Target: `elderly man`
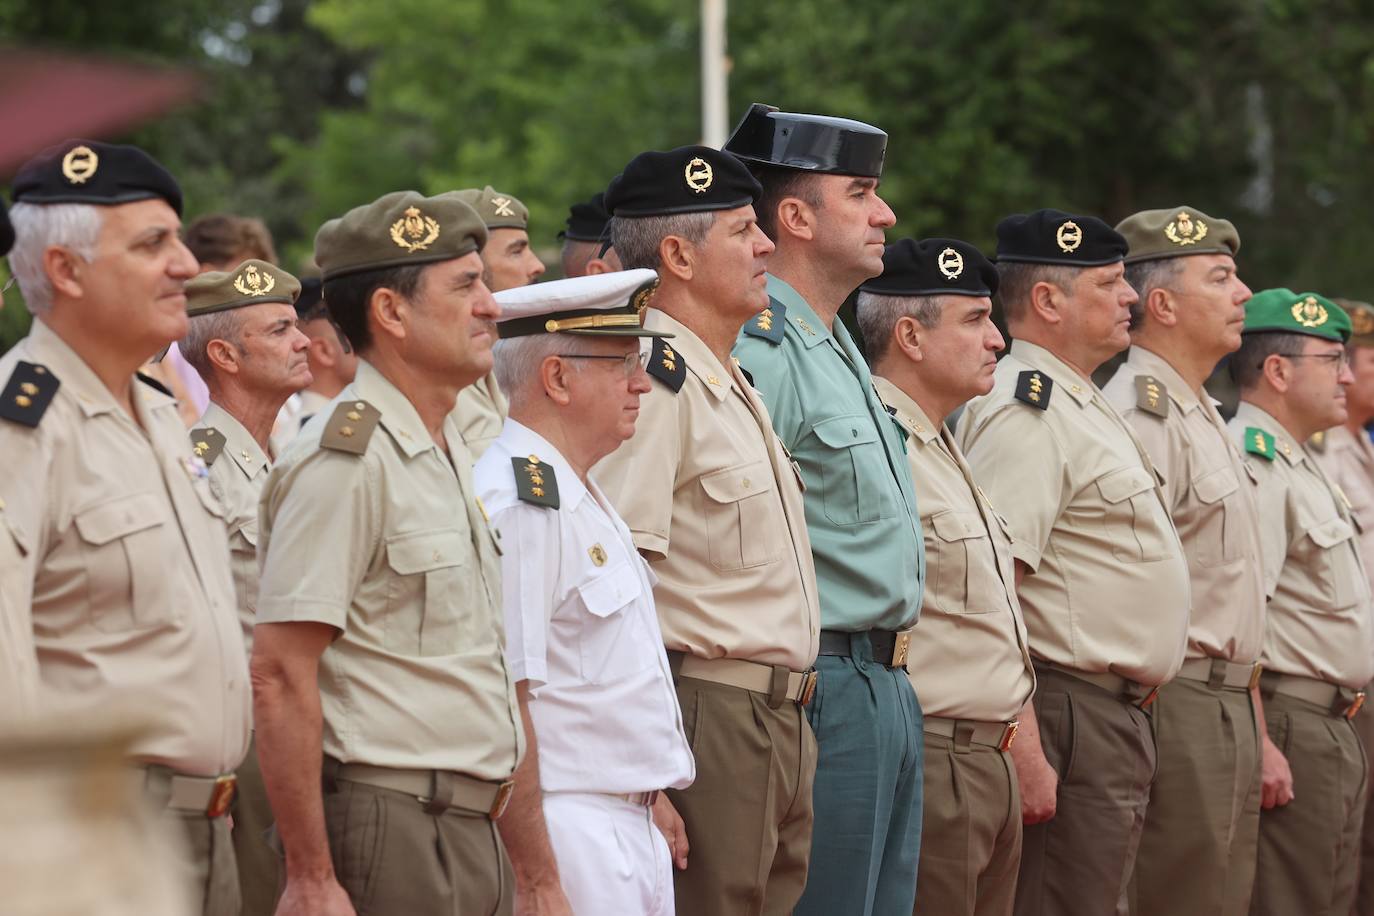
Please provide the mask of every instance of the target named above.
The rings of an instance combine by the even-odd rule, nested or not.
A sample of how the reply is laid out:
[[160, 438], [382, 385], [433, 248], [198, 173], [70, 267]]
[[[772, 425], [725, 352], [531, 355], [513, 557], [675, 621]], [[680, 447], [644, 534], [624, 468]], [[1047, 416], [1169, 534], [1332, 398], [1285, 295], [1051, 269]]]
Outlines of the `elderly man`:
[[173, 399], [139, 380], [135, 373], [150, 355], [186, 334], [185, 284], [196, 272], [196, 262], [178, 238], [181, 193], [172, 176], [140, 149], [88, 141], [67, 141], [27, 163], [15, 179], [12, 217], [17, 239], [9, 261], [35, 319], [30, 334], [0, 360], [0, 448], [8, 469], [0, 489], [5, 523], [23, 558], [15, 577], [32, 603], [32, 622], [45, 711], [139, 706], [155, 723], [128, 748], [147, 796], [169, 823], [177, 841], [164, 865], [207, 914], [237, 914], [240, 899], [226, 813], [249, 738], [249, 689], [221, 505], [211, 491], [204, 462], [193, 455]]
[[1361, 558], [1350, 504], [1302, 444], [1314, 434], [1347, 421], [1345, 390], [1352, 382], [1345, 348], [1352, 326], [1344, 311], [1322, 295], [1279, 288], [1260, 292], [1247, 302], [1241, 347], [1229, 363], [1242, 400], [1228, 427], [1258, 482], [1264, 581], [1268, 601], [1260, 683], [1269, 740], [1283, 752], [1271, 762], [1266, 742], [1256, 879], [1250, 912], [1259, 916], [1302, 913], [1347, 915], [1354, 900], [1358, 875], [1360, 830], [1365, 806], [1367, 763], [1351, 723], [1364, 701], [1363, 689], [1374, 676], [1374, 619], [1371, 615], [1370, 584]]
[[395, 913], [510, 913], [512, 877], [494, 822], [504, 808], [525, 742], [513, 686], [502, 652], [498, 547], [470, 479], [472, 460], [452, 417], [457, 392], [490, 370], [495, 306], [484, 284], [479, 250], [488, 236], [476, 212], [455, 198], [394, 192], [326, 223], [317, 234], [315, 252], [330, 313], [361, 357], [358, 372], [328, 416], [309, 424], [272, 469], [262, 495], [259, 548], [263, 558], [252, 663], [259, 757], [286, 857], [286, 881], [278, 914], [360, 912]]
[[572, 277], [601, 274], [621, 270], [621, 263], [611, 244], [608, 231], [611, 215], [604, 204], [605, 192], [599, 192], [587, 201], [572, 205], [565, 228], [558, 236], [562, 239], [561, 262], [564, 277]]
[[273, 455], [280, 455], [310, 419], [325, 410], [329, 404], [355, 377], [359, 359], [346, 337], [330, 318], [322, 296], [322, 282], [317, 278], [301, 279], [301, 291], [295, 303], [297, 326], [308, 340], [306, 354], [311, 380], [308, 385], [287, 401], [271, 437]]
[[510, 842], [518, 887], [523, 870], [545, 876], [562, 889], [573, 913], [673, 916], [671, 851], [650, 817], [654, 807], [676, 821], [662, 788], [686, 788], [695, 774], [652, 597], [653, 577], [623, 523], [589, 471], [634, 434], [641, 396], [651, 390], [639, 339], [673, 336], [641, 327], [638, 308], [658, 284], [653, 270], [638, 270], [559, 281], [496, 294], [501, 310], [496, 372], [512, 406], [501, 435], [475, 466], [474, 479], [505, 545], [502, 558], [507, 654], [526, 720], [527, 754], [516, 774], [516, 790], [500, 828]]
[[973, 245], [952, 239], [905, 240], [886, 246], [883, 275], [861, 286], [856, 312], [880, 396], [907, 433], [907, 456], [919, 501], [929, 575], [919, 631], [909, 653], [910, 676], [923, 704], [925, 753], [922, 846], [915, 913], [936, 916], [1008, 916], [1012, 911], [1021, 847], [1022, 827], [1014, 764], [1008, 750], [1019, 726], [1015, 718], [1034, 690], [1035, 678], [1015, 587], [1010, 541], [1005, 526], [977, 485], [945, 422], [947, 417], [970, 398], [990, 392], [1002, 337], [991, 321], [992, 297], [998, 286], [997, 270]]
[[1035, 700], [1021, 710], [1021, 733], [1013, 748], [1026, 824], [1015, 912], [1023, 914], [1105, 914], [1124, 910], [1157, 758], [1148, 710], [1158, 687], [1173, 678], [1183, 659], [1190, 597], [1186, 562], [1152, 463], [1137, 437], [1090, 379], [1104, 361], [1127, 346], [1130, 307], [1137, 297], [1124, 279], [1125, 239], [1098, 218], [1044, 210], [1006, 218], [997, 227], [998, 296], [1014, 343], [996, 370], [993, 392], [971, 402], [959, 422], [959, 437], [975, 476], [1009, 524], [1021, 603], [1038, 672]]

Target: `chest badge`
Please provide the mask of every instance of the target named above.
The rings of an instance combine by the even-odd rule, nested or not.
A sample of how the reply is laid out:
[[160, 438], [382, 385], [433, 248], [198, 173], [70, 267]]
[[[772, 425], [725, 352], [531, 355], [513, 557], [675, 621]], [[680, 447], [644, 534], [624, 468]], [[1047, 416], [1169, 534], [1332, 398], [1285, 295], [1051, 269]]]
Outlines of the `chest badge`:
[[604, 566], [607, 561], [607, 555], [603, 547], [598, 543], [588, 549], [588, 553], [595, 566], [600, 567]]

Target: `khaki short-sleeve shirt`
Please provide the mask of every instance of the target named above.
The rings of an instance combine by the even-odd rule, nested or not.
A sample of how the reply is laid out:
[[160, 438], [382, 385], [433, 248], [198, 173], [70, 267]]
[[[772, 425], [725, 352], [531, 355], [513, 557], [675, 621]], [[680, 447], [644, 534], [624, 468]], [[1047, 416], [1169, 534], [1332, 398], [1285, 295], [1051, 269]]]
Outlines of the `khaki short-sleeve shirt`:
[[881, 398], [907, 432], [906, 449], [917, 497], [925, 543], [926, 575], [922, 613], [911, 644], [907, 668], [926, 715], [999, 722], [1014, 719], [1036, 686], [1025, 627], [1016, 595], [1011, 542], [1004, 521], [995, 513], [976, 484], [947, 427], [933, 424], [915, 401], [890, 381], [876, 375], [873, 382]]
[[726, 367], [689, 328], [652, 307], [645, 314], [645, 327], [675, 333], [667, 342], [685, 365], [685, 380], [677, 393], [657, 379], [641, 401], [635, 436], [595, 466], [594, 475], [631, 531], [637, 547], [646, 554], [658, 579], [655, 597], [666, 647], [705, 658], [731, 657], [803, 671], [813, 664], [818, 651], [819, 611], [815, 573], [802, 502], [800, 478], [773, 431], [765, 406], [732, 359]]
[[1192, 597], [1187, 656], [1220, 658], [1237, 663], [1250, 663], [1257, 659], [1262, 646], [1265, 602], [1255, 481], [1210, 397], [1199, 397], [1164, 358], [1142, 347], [1132, 347], [1126, 361], [1103, 390], [1110, 404], [1119, 411], [1145, 447], [1163, 479], [1162, 490], [1187, 557]]
[[[1030, 568], [1018, 591], [1034, 656], [1054, 664], [1090, 673], [1110, 672], [1146, 685], [1164, 684], [1175, 675], [1183, 660], [1190, 602], [1187, 564], [1151, 462], [1126, 424], [1092, 383], [1044, 348], [1017, 339], [996, 369], [994, 390], [970, 402], [959, 421], [957, 437], [973, 473], [998, 511], [1008, 519], [1015, 557]], [[1040, 406], [1015, 397], [1024, 373], [1038, 373]]]
[[491, 781], [510, 777], [523, 751], [523, 731], [512, 682], [505, 663], [497, 543], [476, 498], [469, 456], [451, 414], [444, 424], [448, 455], [434, 443], [410, 400], [365, 360], [354, 381], [334, 402], [363, 416], [370, 405], [381, 416], [361, 455], [320, 445], [329, 421], [308, 424], [270, 471], [261, 501], [259, 549], [263, 557], [257, 624], [306, 621], [327, 624], [341, 631], [319, 662], [324, 752], [342, 761], [389, 767], [453, 770]]
[[1358, 540], [1364, 565], [1374, 588], [1374, 446], [1365, 433], [1355, 434], [1343, 425], [1324, 432], [1324, 447], [1314, 455], [1318, 464], [1349, 502], [1349, 508], [1358, 529]]
[[488, 373], [475, 383], [462, 389], [458, 395], [455, 411], [455, 422], [474, 461], [481, 457], [485, 450], [499, 435], [509, 410], [509, 401], [498, 385], [494, 373]]

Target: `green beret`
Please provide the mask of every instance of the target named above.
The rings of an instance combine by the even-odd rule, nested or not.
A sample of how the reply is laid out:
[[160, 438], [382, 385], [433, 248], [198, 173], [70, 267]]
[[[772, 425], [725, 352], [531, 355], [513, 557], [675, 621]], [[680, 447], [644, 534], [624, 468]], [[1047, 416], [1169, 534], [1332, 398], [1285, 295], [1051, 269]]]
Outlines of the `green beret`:
[[186, 284], [187, 312], [190, 317], [247, 306], [268, 303], [294, 304], [301, 290], [300, 280], [275, 265], [261, 260], [249, 259], [228, 272], [208, 272], [195, 277]]
[[1296, 293], [1284, 287], [1262, 291], [1254, 295], [1245, 305], [1246, 314], [1242, 334], [1280, 332], [1302, 334], [1344, 343], [1351, 335], [1351, 320], [1335, 302], [1317, 293]]
[[1125, 263], [1201, 254], [1227, 254], [1235, 256], [1240, 246], [1239, 236], [1233, 224], [1226, 220], [1214, 218], [1195, 208], [1183, 207], [1141, 211], [1130, 216], [1117, 225], [1116, 231], [1126, 238], [1129, 248]]
[[1345, 311], [1351, 322], [1351, 334], [1349, 342], [1359, 346], [1374, 347], [1374, 307], [1367, 303], [1341, 298], [1332, 299]]
[[519, 200], [508, 194], [496, 191], [489, 185], [480, 189], [468, 189], [450, 192], [450, 195], [464, 202], [476, 210], [488, 229], [507, 228], [526, 230], [528, 225], [528, 209]]
[[325, 281], [359, 272], [457, 259], [479, 250], [487, 241], [487, 231], [477, 211], [451, 194], [428, 198], [414, 191], [397, 191], [383, 196], [372, 203], [352, 209], [342, 217], [328, 221], [318, 231], [315, 241], [315, 257]]

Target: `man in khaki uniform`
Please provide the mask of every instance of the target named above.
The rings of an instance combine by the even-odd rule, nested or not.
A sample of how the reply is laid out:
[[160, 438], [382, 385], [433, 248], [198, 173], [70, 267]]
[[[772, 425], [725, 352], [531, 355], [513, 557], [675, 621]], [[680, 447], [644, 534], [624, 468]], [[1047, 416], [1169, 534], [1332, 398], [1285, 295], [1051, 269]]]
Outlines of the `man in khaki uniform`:
[[1015, 342], [996, 370], [994, 391], [971, 402], [959, 422], [959, 437], [974, 474], [1009, 521], [1022, 606], [1039, 677], [1034, 704], [1024, 707], [1015, 755], [1026, 824], [1015, 912], [1026, 914], [1102, 914], [1123, 910], [1157, 759], [1147, 708], [1183, 662], [1189, 606], [1188, 569], [1151, 461], [1138, 439], [1090, 379], [1095, 368], [1128, 345], [1129, 307], [1137, 298], [1123, 278], [1126, 241], [1098, 218], [1042, 210], [1006, 218], [998, 226], [999, 299]]
[[240, 902], [227, 814], [237, 768], [248, 746], [250, 692], [230, 573], [222, 507], [210, 490], [204, 463], [193, 455], [174, 400], [135, 377], [147, 356], [181, 337], [186, 329], [184, 283], [196, 273], [195, 260], [178, 238], [181, 195], [175, 180], [139, 148], [72, 140], [51, 149], [26, 164], [15, 179], [12, 217], [18, 239], [9, 261], [35, 319], [30, 333], [0, 360], [0, 450], [8, 467], [0, 492], [4, 521], [24, 560], [16, 579], [31, 598], [43, 714], [129, 706], [144, 708], [156, 724], [128, 745], [137, 780], [176, 837], [175, 859], [162, 864], [207, 914], [237, 914]]
[[1035, 677], [1017, 597], [1010, 539], [1004, 523], [987, 502], [944, 421], [961, 404], [992, 389], [996, 352], [1005, 345], [990, 316], [998, 279], [995, 267], [972, 245], [951, 239], [903, 240], [886, 246], [883, 274], [862, 286], [856, 309], [879, 395], [907, 433], [906, 449], [920, 509], [928, 572], [921, 620], [910, 651], [908, 671], [923, 705], [925, 799], [915, 913], [933, 916], [1010, 916], [1021, 855], [1022, 819], [1014, 765], [1008, 750], [1017, 731], [1016, 715], [1034, 693]]
[[1139, 297], [1132, 309], [1132, 348], [1103, 393], [1139, 437], [1163, 478], [1162, 490], [1187, 556], [1192, 596], [1185, 661], [1176, 679], [1163, 686], [1151, 710], [1157, 741], [1158, 763], [1133, 883], [1132, 912], [1235, 916], [1247, 913], [1253, 884], [1260, 806], [1260, 741], [1250, 694], [1262, 641], [1265, 605], [1255, 485], [1203, 384], [1221, 358], [1239, 347], [1248, 289], [1237, 275], [1234, 257], [1241, 241], [1232, 224], [1186, 206], [1136, 213], [1116, 228], [1128, 241], [1126, 276]]
[[[205, 272], [187, 284], [188, 334], [178, 343], [180, 353], [205, 381], [211, 401], [190, 435], [193, 451], [208, 465], [210, 489], [224, 507], [238, 611], [245, 638], [245, 658], [250, 651], [258, 588], [258, 502], [269, 469], [268, 441], [281, 405], [311, 379], [306, 356], [307, 338], [297, 329], [294, 302], [301, 287], [295, 277], [266, 261], [248, 260], [226, 272]], [[253, 745], [238, 773], [238, 791], [232, 810], [233, 836], [245, 916], [272, 916], [279, 884], [278, 859], [265, 838], [273, 819]]]
[[654, 596], [697, 769], [694, 785], [667, 793], [685, 821], [691, 855], [674, 884], [680, 914], [790, 914], [805, 885], [811, 841], [815, 741], [802, 710], [815, 683], [811, 671], [818, 649], [819, 605], [798, 476], [775, 435], [761, 400], [729, 353], [742, 324], [765, 308], [763, 263], [773, 247], [757, 227], [753, 208], [760, 186], [731, 155], [704, 147], [686, 147], [667, 152], [646, 152], [635, 158], [607, 193], [615, 247], [627, 267], [657, 269], [662, 283], [643, 317], [646, 329], [674, 333], [672, 341], [656, 340], [646, 368], [655, 383], [641, 401], [636, 436], [598, 464], [595, 473], [658, 578]]
[[259, 549], [264, 556], [252, 661], [259, 756], [286, 856], [287, 878], [278, 914], [357, 911], [389, 913], [510, 913], [514, 898], [510, 868], [494, 823], [504, 807], [524, 742], [514, 687], [503, 658], [498, 547], [473, 488], [470, 457], [452, 415], [457, 391], [490, 370], [495, 305], [482, 281], [479, 251], [487, 233], [473, 209], [451, 197], [426, 198], [409, 191], [388, 194], [323, 225], [315, 240], [329, 311], [361, 356], [357, 376], [322, 422], [311, 423], [278, 460], [263, 489]]
[[1374, 620], [1371, 616], [1370, 589], [1348, 503], [1302, 444], [1313, 434], [1346, 421], [1344, 390], [1353, 380], [1345, 360], [1351, 322], [1340, 308], [1319, 294], [1273, 289], [1258, 293], [1247, 304], [1242, 346], [1231, 360], [1231, 371], [1240, 389], [1241, 403], [1228, 427], [1258, 479], [1267, 610], [1260, 685], [1267, 729], [1276, 753], [1266, 744], [1259, 850], [1251, 912], [1257, 916], [1348, 913], [1355, 897], [1359, 859], [1359, 834], [1365, 806], [1367, 764], [1351, 723], [1363, 702], [1363, 689], [1374, 674]]

